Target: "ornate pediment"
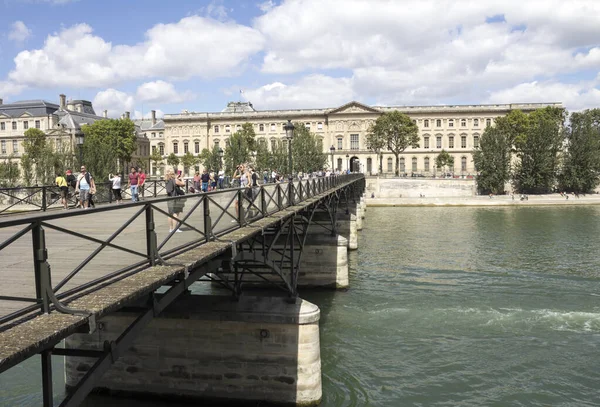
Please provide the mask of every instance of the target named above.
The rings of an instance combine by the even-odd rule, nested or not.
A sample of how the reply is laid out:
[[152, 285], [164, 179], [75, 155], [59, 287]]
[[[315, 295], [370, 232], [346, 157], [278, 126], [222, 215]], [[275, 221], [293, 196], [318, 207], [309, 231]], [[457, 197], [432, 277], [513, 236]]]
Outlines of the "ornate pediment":
[[10, 119], [12, 117], [4, 113], [0, 112], [0, 118]]
[[357, 114], [364, 113], [383, 113], [379, 110], [371, 107], [355, 101], [346, 104], [342, 106], [332, 110], [328, 112], [330, 115], [335, 114], [347, 114], [349, 113], [354, 114], [359, 113]]

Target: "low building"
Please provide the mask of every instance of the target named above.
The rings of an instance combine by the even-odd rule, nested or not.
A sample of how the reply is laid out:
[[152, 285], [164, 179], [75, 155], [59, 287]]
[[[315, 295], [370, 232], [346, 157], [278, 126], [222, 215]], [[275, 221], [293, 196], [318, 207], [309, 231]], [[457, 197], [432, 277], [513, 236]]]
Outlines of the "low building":
[[159, 176], [164, 175], [164, 164], [165, 152], [164, 131], [165, 127], [163, 119], [157, 119], [155, 110], [151, 110], [151, 119], [134, 120], [138, 133], [148, 141], [149, 155], [157, 149], [162, 157], [163, 155], [163, 162], [157, 163], [159, 165], [155, 165], [147, 156], [148, 165], [144, 167], [151, 176]]
[[[443, 149], [454, 157], [454, 168], [448, 170], [457, 175], [468, 176], [475, 173], [472, 155], [486, 126], [493, 125], [496, 118], [508, 114], [512, 109], [527, 112], [548, 106], [562, 107], [561, 103], [532, 103], [476, 105], [402, 106], [370, 106], [353, 101], [339, 107], [327, 109], [270, 110], [258, 111], [250, 102], [230, 102], [222, 112], [208, 113], [184, 112], [180, 114], [168, 114], [164, 116], [164, 140], [159, 143], [165, 156], [173, 153], [181, 157], [187, 151], [195, 152], [216, 145], [226, 148], [229, 137], [245, 123], [253, 123], [258, 143], [265, 143], [272, 149], [277, 140], [285, 138], [284, 126], [288, 120], [304, 123], [321, 141], [325, 152], [330, 156], [329, 165], [341, 170], [349, 169], [373, 175], [379, 173], [378, 155], [366, 148], [366, 137], [369, 128], [382, 113], [397, 110], [410, 116], [418, 126], [420, 140], [418, 148], [409, 148], [400, 156], [399, 173], [431, 175], [440, 174], [440, 169], [435, 168], [435, 158]], [[382, 151], [382, 175], [395, 173], [395, 157], [390, 151]]]

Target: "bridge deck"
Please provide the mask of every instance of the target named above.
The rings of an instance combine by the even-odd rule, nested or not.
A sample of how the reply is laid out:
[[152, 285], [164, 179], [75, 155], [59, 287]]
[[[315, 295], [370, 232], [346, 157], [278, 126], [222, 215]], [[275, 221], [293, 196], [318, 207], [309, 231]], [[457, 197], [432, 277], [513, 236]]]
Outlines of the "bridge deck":
[[[348, 182], [257, 221], [246, 227], [235, 229], [220, 237], [218, 241], [211, 241], [169, 259], [167, 263], [173, 265], [150, 267], [66, 304], [71, 308], [91, 312], [96, 318], [116, 310], [126, 304], [148, 295], [158, 288], [175, 279], [184, 271], [193, 269], [218, 256], [235, 244], [246, 240], [256, 234], [261, 232], [262, 228], [272, 226], [318, 200], [349, 184]], [[0, 333], [0, 373], [43, 350], [50, 348], [66, 337], [89, 323], [87, 316], [62, 314], [54, 311], [22, 323]], [[31, 239], [27, 235], [10, 245], [14, 255], [0, 257], [0, 295], [35, 297]], [[62, 279], [73, 266], [80, 263], [98, 244], [59, 231], [45, 229], [53, 279]], [[66, 221], [71, 222], [68, 229], [100, 239], [106, 239], [140, 208], [132, 207], [110, 212], [91, 212], [83, 216], [48, 221], [59, 226]], [[100, 256], [90, 262], [80, 274], [64, 287], [66, 289], [105, 274], [109, 270], [115, 270], [118, 266], [141, 260], [134, 255], [107, 246]], [[127, 243], [127, 249], [144, 253], [146, 244], [143, 213], [116, 238], [115, 242]], [[168, 245], [175, 247], [198, 238], [197, 231], [189, 230], [183, 233], [175, 233]], [[167, 217], [155, 219], [159, 243], [168, 233]], [[0, 300], [0, 317], [24, 304]], [[0, 242], [19, 230], [21, 227], [0, 228]], [[221, 229], [226, 230], [231, 227], [232, 214], [221, 221]], [[202, 217], [187, 219], [195, 227], [201, 230]]]

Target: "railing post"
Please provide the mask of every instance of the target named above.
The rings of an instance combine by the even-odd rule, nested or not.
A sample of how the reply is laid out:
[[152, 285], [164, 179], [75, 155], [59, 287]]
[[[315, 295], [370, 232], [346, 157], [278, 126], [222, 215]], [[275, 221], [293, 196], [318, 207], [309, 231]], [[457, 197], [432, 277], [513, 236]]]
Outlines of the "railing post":
[[188, 193], [189, 189], [189, 179], [186, 179], [185, 182], [185, 192]]
[[284, 209], [283, 208], [283, 198], [281, 185], [279, 182], [277, 185], [276, 183], [277, 191], [277, 200], [278, 210]]
[[260, 190], [261, 210], [263, 217], [266, 217], [268, 209], [266, 199], [266, 193], [263, 185], [262, 187], [261, 185]]
[[288, 183], [288, 207], [293, 206], [294, 202], [293, 195], [293, 180], [290, 180]]
[[303, 195], [303, 187], [302, 180], [300, 180], [299, 183], [299, 200], [300, 202], [304, 200]]
[[237, 194], [238, 206], [238, 221], [240, 228], [241, 226], [242, 228], [245, 217], [244, 208], [244, 196], [242, 188], [238, 188]]
[[158, 181], [156, 180], [154, 180], [153, 183], [153, 197], [157, 197], [157, 185]]
[[42, 211], [46, 211], [47, 207], [46, 190], [46, 186], [42, 186]]
[[202, 199], [204, 199], [203, 204], [203, 209], [204, 231], [206, 242], [209, 242], [211, 238], [212, 232], [212, 221], [210, 215], [210, 205], [209, 207], [210, 201], [205, 194], [204, 196], [203, 194]]
[[153, 214], [153, 209], [150, 204], [146, 204], [145, 211], [146, 231], [146, 235], [147, 255], [149, 262], [150, 266], [155, 266], [157, 257], [157, 239]]
[[40, 221], [34, 223], [32, 230], [33, 256], [34, 264], [34, 268], [36, 291], [36, 298], [42, 302], [42, 309], [44, 313], [50, 313], [50, 301], [47, 294], [47, 289], [51, 289], [50, 269], [47, 260], [47, 249], [45, 243], [45, 233]]

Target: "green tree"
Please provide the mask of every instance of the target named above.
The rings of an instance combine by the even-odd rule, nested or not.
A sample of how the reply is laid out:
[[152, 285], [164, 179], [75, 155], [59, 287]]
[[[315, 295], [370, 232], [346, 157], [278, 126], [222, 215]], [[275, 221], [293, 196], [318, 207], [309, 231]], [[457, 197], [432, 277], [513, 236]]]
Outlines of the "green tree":
[[446, 170], [446, 166], [448, 169], [454, 168], [454, 157], [449, 154], [448, 152], [443, 149], [441, 151], [436, 158], [436, 167], [442, 171], [443, 172], [447, 171]]
[[263, 142], [259, 142], [257, 145], [255, 164], [256, 170], [262, 172], [262, 171], [272, 169], [272, 155], [267, 148], [267, 144]]
[[244, 123], [241, 128], [241, 129], [237, 131], [242, 137], [245, 141], [249, 151], [256, 151], [257, 146], [256, 139], [256, 135], [253, 124], [249, 123]]
[[211, 171], [217, 171], [221, 169], [222, 165], [222, 159], [220, 155], [220, 148], [218, 145], [214, 145], [211, 151], [206, 148], [202, 150], [198, 157], [200, 164], [205, 168]]
[[128, 119], [105, 119], [97, 121], [90, 125], [85, 125], [81, 127], [84, 134], [83, 154], [84, 162], [89, 172], [93, 174], [97, 179], [104, 179], [117, 168], [121, 168], [131, 161], [132, 155], [137, 147], [137, 139], [134, 123]]
[[160, 153], [159, 148], [154, 148], [150, 156], [150, 159], [153, 165], [153, 167], [155, 174], [158, 174], [158, 170], [163, 163], [163, 157]]
[[382, 167], [382, 162], [383, 156], [382, 152], [386, 145], [385, 139], [379, 134], [369, 132], [366, 137], [366, 148], [376, 153], [378, 157], [378, 174], [381, 174], [383, 172]]
[[26, 186], [31, 186], [34, 178], [33, 161], [28, 153], [23, 153], [21, 157], [21, 166], [23, 174], [23, 179]]
[[323, 151], [323, 147], [315, 135], [308, 130], [303, 123], [295, 123], [294, 136], [292, 142], [293, 168], [294, 172], [298, 173], [299, 172], [308, 173], [320, 170], [326, 165], [327, 160], [327, 156]]
[[565, 118], [565, 112], [563, 108], [547, 107], [535, 111], [529, 114], [527, 129], [522, 138], [515, 140], [515, 148], [517, 160], [514, 167], [513, 176], [513, 183], [516, 190], [525, 193], [546, 193], [551, 191], [556, 182], [559, 163], [559, 153], [562, 148], [564, 137], [563, 125]]
[[394, 154], [396, 159], [395, 174], [399, 176], [399, 156], [407, 147], [419, 148], [419, 142], [418, 127], [409, 116], [395, 110], [381, 115], [369, 129], [367, 137], [372, 139], [374, 143], [380, 143], [382, 139], [385, 147]]
[[510, 180], [510, 170], [511, 144], [505, 132], [497, 127], [487, 127], [481, 137], [479, 146], [474, 149], [473, 158], [477, 173], [477, 187], [480, 193], [485, 194], [503, 194], [505, 191], [505, 184]]
[[199, 158], [188, 151], [184, 155], [181, 159], [181, 162], [184, 167], [184, 174], [188, 175], [191, 167], [196, 165], [199, 161]]
[[236, 167], [241, 164], [249, 161], [251, 151], [254, 145], [254, 131], [252, 126], [247, 123], [243, 125], [241, 130], [230, 136], [228, 144], [224, 154], [226, 173], [232, 176]]
[[0, 165], [0, 187], [12, 187], [16, 186], [18, 181], [20, 177], [20, 171], [19, 167], [18, 160], [12, 153]]
[[29, 128], [24, 134], [23, 146], [24, 152], [29, 158], [31, 165], [31, 172], [33, 176], [33, 180], [35, 184], [45, 184], [49, 178], [48, 173], [52, 174], [52, 168], [48, 168], [48, 164], [52, 162], [52, 158], [53, 151], [45, 133], [37, 128]]
[[511, 110], [506, 116], [496, 117], [494, 127], [498, 129], [499, 133], [503, 135], [508, 143], [511, 147], [521, 145], [525, 140], [529, 130], [529, 116], [520, 110]]
[[563, 190], [570, 192], [583, 193], [590, 192], [599, 184], [600, 164], [600, 109], [593, 109], [578, 113], [573, 113], [570, 118], [570, 123], [566, 132], [566, 147], [561, 171], [559, 175], [559, 187]]
[[180, 163], [180, 158], [173, 153], [170, 153], [166, 160], [168, 165], [172, 167], [175, 171]]
[[281, 140], [277, 140], [275, 144], [275, 149], [271, 152], [269, 160], [271, 170], [275, 170], [280, 173], [284, 174], [288, 172], [289, 165], [288, 162], [288, 152], [287, 143], [285, 143]]

